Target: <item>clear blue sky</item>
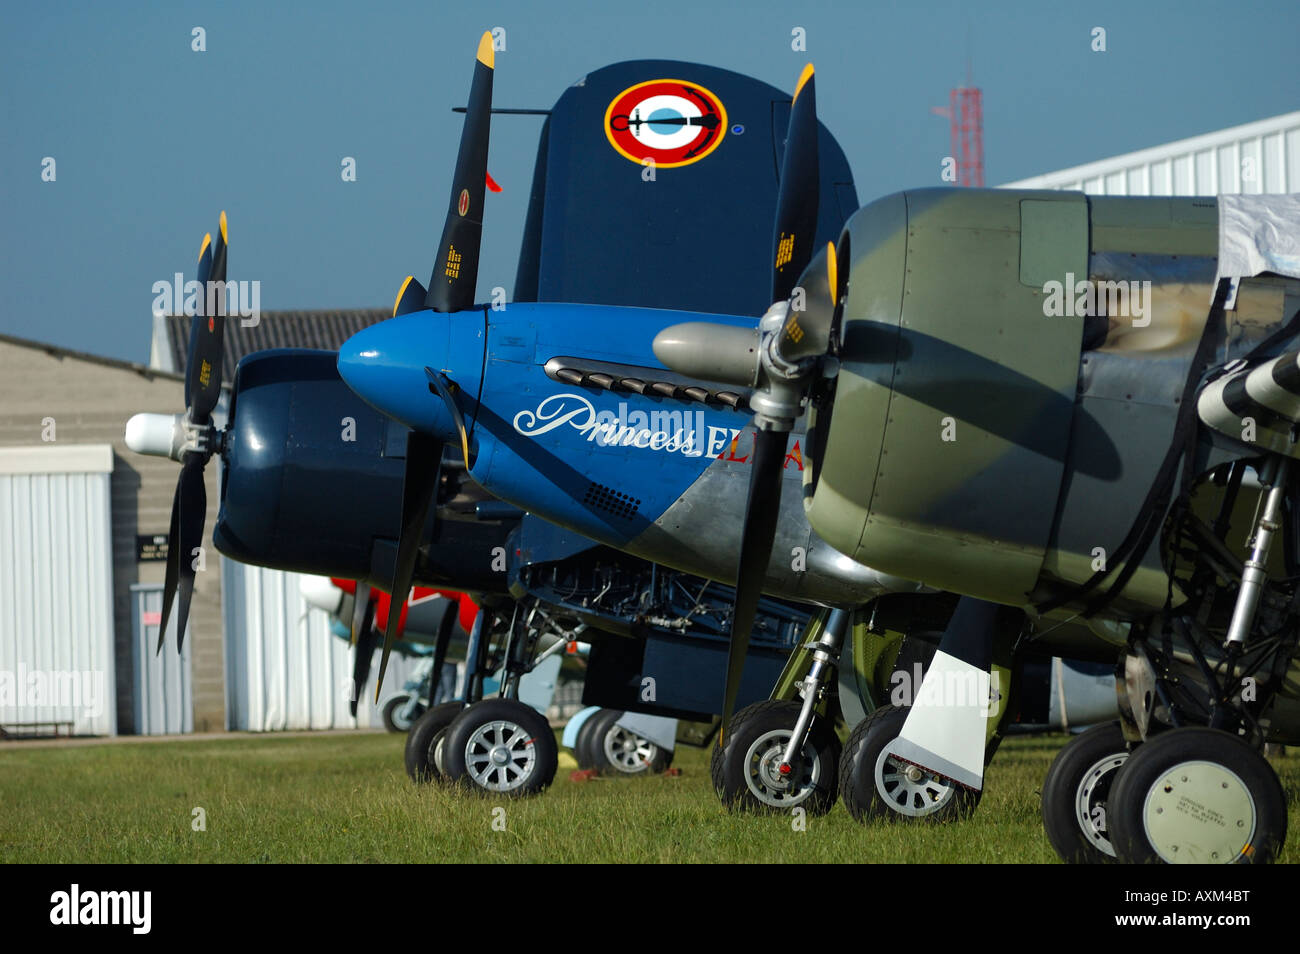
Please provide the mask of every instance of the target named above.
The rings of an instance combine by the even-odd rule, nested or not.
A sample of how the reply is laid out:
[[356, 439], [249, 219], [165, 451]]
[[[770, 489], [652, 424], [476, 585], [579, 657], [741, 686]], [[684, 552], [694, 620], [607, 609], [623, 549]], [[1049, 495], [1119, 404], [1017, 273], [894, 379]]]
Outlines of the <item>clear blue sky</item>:
[[[676, 0], [614, 4], [534, 0], [515, 3], [380, 2], [52, 3], [5, 3], [0, 16], [0, 276], [3, 280], [0, 332], [132, 360], [148, 360], [151, 284], [192, 268], [199, 241], [225, 207], [231, 220], [231, 277], [261, 280], [263, 309], [388, 306], [404, 275], [427, 276], [446, 203], [461, 118], [449, 110], [466, 98], [476, 40], [484, 28], [506, 27], [507, 51], [497, 55], [495, 103], [502, 106], [547, 107], [588, 70], [623, 59], [654, 57], [713, 63], [789, 89], [807, 59], [818, 66], [818, 110], [851, 159], [861, 200], [938, 180], [939, 159], [949, 151], [947, 122], [930, 113], [964, 77], [969, 53], [975, 82], [984, 89], [986, 182], [1008, 181], [1300, 108], [1297, 0], [1145, 2], [808, 2]], [[540, 118], [503, 118], [494, 123], [490, 168], [505, 190], [489, 203], [479, 297], [496, 284], [512, 287]], [[341, 182], [341, 157], [357, 158], [358, 182]], [[191, 52], [191, 28], [206, 28], [207, 53]], [[1107, 30], [1107, 53], [1089, 50], [1094, 26]], [[57, 182], [40, 181], [44, 156], [57, 159]], [[789, 48], [794, 26], [806, 29], [808, 53]]]

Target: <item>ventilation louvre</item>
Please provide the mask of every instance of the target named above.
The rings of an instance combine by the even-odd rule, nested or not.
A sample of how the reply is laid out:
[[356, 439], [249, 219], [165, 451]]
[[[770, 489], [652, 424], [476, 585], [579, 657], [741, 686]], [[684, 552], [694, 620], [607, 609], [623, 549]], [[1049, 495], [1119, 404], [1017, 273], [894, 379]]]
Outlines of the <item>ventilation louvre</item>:
[[626, 519], [631, 519], [638, 511], [641, 500], [593, 481], [589, 486], [584, 499], [584, 503], [589, 506]]

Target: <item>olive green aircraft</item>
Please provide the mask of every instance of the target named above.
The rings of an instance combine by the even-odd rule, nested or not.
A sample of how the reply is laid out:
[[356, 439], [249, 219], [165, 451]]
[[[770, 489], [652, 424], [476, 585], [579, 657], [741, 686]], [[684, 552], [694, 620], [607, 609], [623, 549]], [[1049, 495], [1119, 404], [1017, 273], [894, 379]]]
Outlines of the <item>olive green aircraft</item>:
[[[907, 715], [883, 709], [854, 729], [840, 762], [840, 789], [854, 816], [952, 817], [977, 801], [999, 707], [1005, 659], [1031, 647], [1115, 660], [1121, 720], [1075, 737], [1059, 754], [1043, 786], [1044, 828], [1065, 861], [1262, 863], [1275, 859], [1286, 838], [1286, 799], [1277, 775], [1261, 752], [1266, 742], [1300, 743], [1300, 470], [1290, 463], [1300, 455], [1300, 195], [1179, 198], [1096, 197], [1070, 192], [946, 189], [908, 191], [878, 199], [850, 216], [837, 242], [816, 250], [805, 233], [794, 235], [797, 286], [753, 327], [696, 320], [666, 328], [654, 340], [654, 353], [668, 369], [696, 378], [752, 390], [753, 468], [739, 558], [728, 711], [748, 635], [747, 607], [764, 586], [787, 435], [805, 412], [803, 503], [813, 531], [854, 562], [963, 595]], [[911, 803], [889, 798], [889, 765], [894, 789], [916, 792]], [[793, 148], [815, 149], [815, 140], [790, 137]], [[877, 715], [897, 727], [882, 738]]]

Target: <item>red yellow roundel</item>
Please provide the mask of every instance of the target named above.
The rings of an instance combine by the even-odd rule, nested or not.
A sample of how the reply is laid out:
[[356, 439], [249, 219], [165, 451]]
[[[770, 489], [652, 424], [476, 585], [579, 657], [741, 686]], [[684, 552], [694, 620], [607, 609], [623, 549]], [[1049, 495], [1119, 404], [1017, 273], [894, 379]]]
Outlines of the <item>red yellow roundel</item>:
[[605, 134], [615, 150], [638, 165], [643, 165], [646, 159], [653, 159], [656, 167], [669, 168], [689, 165], [711, 154], [719, 145], [727, 130], [727, 115], [723, 104], [713, 93], [697, 84], [682, 80], [660, 79], [636, 84], [617, 95], [607, 108], [604, 121]]

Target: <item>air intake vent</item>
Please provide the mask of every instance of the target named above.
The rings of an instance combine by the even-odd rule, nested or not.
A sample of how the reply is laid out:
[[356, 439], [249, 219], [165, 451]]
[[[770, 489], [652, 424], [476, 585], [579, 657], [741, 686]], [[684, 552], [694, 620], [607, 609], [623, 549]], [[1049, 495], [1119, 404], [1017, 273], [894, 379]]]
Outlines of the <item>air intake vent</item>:
[[592, 482], [584, 498], [584, 503], [596, 509], [602, 510], [617, 516], [630, 519], [637, 513], [641, 500], [617, 491], [612, 488]]

